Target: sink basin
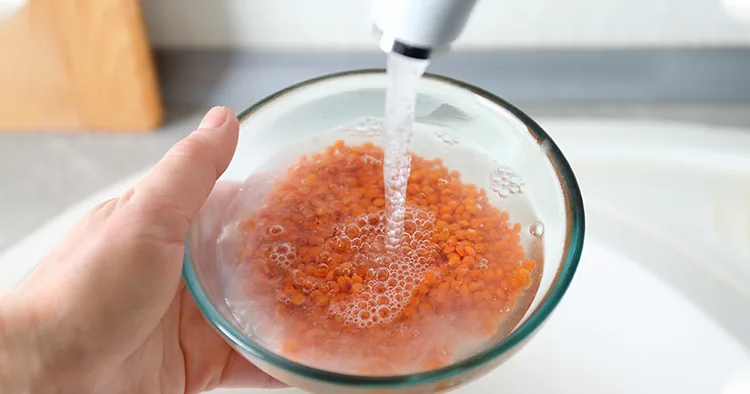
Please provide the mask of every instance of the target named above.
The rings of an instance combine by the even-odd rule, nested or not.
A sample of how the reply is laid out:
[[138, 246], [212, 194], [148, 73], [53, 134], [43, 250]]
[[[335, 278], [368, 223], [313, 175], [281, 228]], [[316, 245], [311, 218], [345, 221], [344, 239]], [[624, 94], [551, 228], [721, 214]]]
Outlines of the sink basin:
[[[586, 203], [588, 237], [577, 276], [565, 297], [542, 331], [510, 361], [484, 378], [455, 392], [460, 393], [547, 393], [551, 394], [626, 393], [740, 394], [750, 392], [750, 287], [745, 285], [750, 282], [750, 130], [722, 129], [699, 125], [658, 122], [563, 120], [548, 119], [540, 121], [568, 156], [580, 182]], [[121, 194], [143, 174], [137, 174], [77, 204], [0, 256], [0, 290], [9, 288], [23, 278], [86, 210], [103, 200]], [[219, 393], [263, 394], [264, 390], [215, 390]], [[267, 392], [293, 394], [301, 391], [290, 389]]]

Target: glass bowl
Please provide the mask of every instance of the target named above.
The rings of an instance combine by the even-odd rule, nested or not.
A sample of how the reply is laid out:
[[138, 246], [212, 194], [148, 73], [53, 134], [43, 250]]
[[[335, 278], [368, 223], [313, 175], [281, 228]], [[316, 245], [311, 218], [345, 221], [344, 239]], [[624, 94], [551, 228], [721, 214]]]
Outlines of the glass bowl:
[[[584, 236], [584, 209], [577, 181], [566, 159], [547, 133], [523, 112], [493, 94], [466, 83], [427, 73], [420, 83], [416, 111], [416, 129], [425, 128], [427, 134], [415, 134], [414, 153], [429, 157], [440, 157], [449, 169], [461, 171], [463, 179], [487, 190], [493, 204], [510, 212], [512, 222], [522, 223], [521, 239], [528, 256], [536, 260], [531, 291], [520, 298], [495, 340], [482, 350], [469, 357], [439, 369], [402, 376], [355, 376], [318, 369], [292, 361], [267, 349], [246, 335], [227, 305], [221, 270], [224, 262], [217, 258], [217, 244], [227, 209], [226, 202], [207, 202], [192, 225], [187, 241], [183, 274], [188, 287], [207, 320], [231, 346], [262, 370], [286, 384], [314, 393], [421, 393], [447, 391], [479, 377], [501, 364], [527, 343], [550, 316], [571, 283], [581, 254]], [[236, 153], [222, 180], [243, 182], [280, 156], [295, 158], [302, 154], [320, 150], [334, 141], [328, 137], [333, 129], [359, 141], [378, 139], [380, 125], [377, 119], [383, 114], [388, 77], [383, 70], [362, 70], [324, 76], [297, 84], [268, 97], [239, 114], [240, 138]], [[496, 169], [477, 164], [480, 157], [483, 163], [492, 162]], [[471, 151], [461, 151], [460, 144], [471, 145]], [[421, 141], [428, 133], [431, 141]]]

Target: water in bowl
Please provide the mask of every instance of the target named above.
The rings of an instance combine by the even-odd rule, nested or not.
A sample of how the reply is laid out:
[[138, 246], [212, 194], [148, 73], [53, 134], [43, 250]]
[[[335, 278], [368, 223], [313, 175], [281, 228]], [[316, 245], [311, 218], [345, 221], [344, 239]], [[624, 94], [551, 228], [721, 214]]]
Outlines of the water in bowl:
[[[233, 203], [219, 247], [228, 304], [244, 333], [271, 351], [309, 366], [342, 373], [380, 376], [409, 374], [442, 367], [473, 354], [507, 335], [523, 316], [523, 300], [533, 296], [533, 278], [540, 273], [536, 262], [527, 255], [532, 239], [541, 236], [543, 229], [530, 198], [525, 197], [523, 181], [510, 168], [499, 166], [479, 146], [446, 129], [414, 121], [415, 87], [427, 64], [399, 58], [389, 59], [390, 84], [386, 102], [386, 119], [371, 118], [350, 126], [344, 126], [304, 141], [263, 166], [264, 177], [251, 176]], [[472, 157], [471, 174], [486, 174], [483, 184], [466, 182], [456, 168], [447, 168], [441, 157]], [[521, 212], [523, 220], [512, 221], [513, 212]]]

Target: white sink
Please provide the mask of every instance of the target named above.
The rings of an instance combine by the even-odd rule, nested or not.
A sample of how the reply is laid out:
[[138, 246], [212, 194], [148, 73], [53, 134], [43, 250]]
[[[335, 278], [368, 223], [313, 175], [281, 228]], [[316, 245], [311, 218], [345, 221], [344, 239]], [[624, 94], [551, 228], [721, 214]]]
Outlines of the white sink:
[[[671, 123], [645, 123], [625, 121], [599, 121], [549, 120], [540, 122], [569, 157], [584, 192], [587, 220], [587, 238], [580, 267], [570, 290], [544, 328], [531, 343], [508, 362], [484, 378], [455, 392], [460, 393], [537, 393], [560, 394], [617, 393], [750, 394], [750, 288], [745, 284], [750, 283], [750, 130], [732, 130]], [[141, 177], [139, 173], [76, 205], [0, 256], [0, 290], [9, 288], [23, 278], [83, 212], [103, 200], [119, 194]], [[216, 390], [227, 393], [263, 393], [258, 390]], [[292, 389], [274, 393], [299, 393]]]

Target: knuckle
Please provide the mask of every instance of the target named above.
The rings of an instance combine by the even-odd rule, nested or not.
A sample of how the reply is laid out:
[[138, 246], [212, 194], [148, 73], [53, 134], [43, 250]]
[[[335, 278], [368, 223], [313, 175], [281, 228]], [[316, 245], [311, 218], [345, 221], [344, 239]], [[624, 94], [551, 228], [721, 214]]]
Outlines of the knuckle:
[[133, 196], [135, 192], [135, 188], [130, 188], [118, 198], [117, 199], [117, 206], [121, 206], [130, 201]]
[[190, 224], [186, 214], [180, 206], [162, 198], [155, 198], [150, 205], [141, 205], [132, 211], [127, 220], [132, 228], [138, 232], [140, 237], [169, 244], [184, 242], [184, 235], [188, 231]]
[[104, 219], [108, 217], [117, 209], [119, 202], [119, 198], [113, 198], [100, 203], [90, 210], [87, 215], [87, 219], [93, 220]]
[[195, 161], [204, 162], [211, 159], [212, 151], [210, 142], [200, 136], [195, 134], [182, 140], [167, 154], [171, 156], [178, 156], [190, 161]]

